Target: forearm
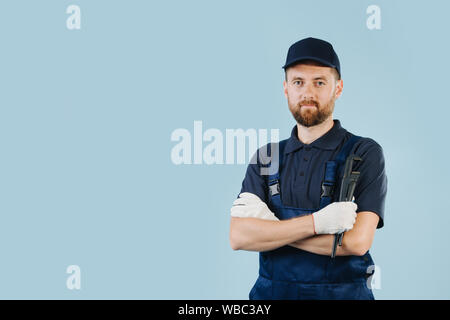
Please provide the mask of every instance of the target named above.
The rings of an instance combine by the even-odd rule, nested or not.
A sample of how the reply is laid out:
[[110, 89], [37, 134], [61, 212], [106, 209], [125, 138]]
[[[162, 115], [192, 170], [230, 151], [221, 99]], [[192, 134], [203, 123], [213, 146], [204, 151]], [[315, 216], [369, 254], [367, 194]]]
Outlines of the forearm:
[[[378, 224], [379, 218], [375, 213], [367, 211], [358, 213], [356, 221], [352, 229], [344, 233], [342, 244], [342, 246], [337, 246], [336, 255], [339, 256], [355, 255], [360, 256], [364, 255], [370, 248], [373, 240], [377, 224]], [[332, 248], [334, 240], [334, 235], [320, 235], [293, 242], [289, 245], [313, 253], [323, 255], [331, 255]]]
[[[331, 254], [335, 236], [330, 234], [326, 234], [324, 235], [317, 235], [306, 239], [298, 240], [294, 242], [289, 244], [294, 247], [306, 251], [317, 254], [331, 256]], [[355, 254], [351, 251], [351, 246], [346, 239], [346, 232], [343, 239], [342, 246], [337, 246], [336, 255], [339, 256], [346, 256]]]
[[235, 250], [262, 251], [269, 251], [305, 238], [311, 237], [314, 233], [312, 216], [304, 216], [287, 220], [275, 221], [271, 221], [254, 218], [244, 218], [232, 217], [230, 227], [230, 239], [231, 247]]

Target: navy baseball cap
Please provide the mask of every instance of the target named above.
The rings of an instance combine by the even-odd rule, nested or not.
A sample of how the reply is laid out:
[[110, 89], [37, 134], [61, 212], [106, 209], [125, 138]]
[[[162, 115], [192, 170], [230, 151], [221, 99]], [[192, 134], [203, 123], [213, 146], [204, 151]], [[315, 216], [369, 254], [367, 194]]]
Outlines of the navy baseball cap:
[[297, 42], [290, 46], [287, 56], [285, 65], [283, 66], [284, 70], [298, 63], [302, 60], [313, 60], [321, 63], [332, 68], [335, 68], [341, 77], [340, 63], [337, 55], [332, 46], [329, 42], [319, 39], [310, 37], [301, 40]]

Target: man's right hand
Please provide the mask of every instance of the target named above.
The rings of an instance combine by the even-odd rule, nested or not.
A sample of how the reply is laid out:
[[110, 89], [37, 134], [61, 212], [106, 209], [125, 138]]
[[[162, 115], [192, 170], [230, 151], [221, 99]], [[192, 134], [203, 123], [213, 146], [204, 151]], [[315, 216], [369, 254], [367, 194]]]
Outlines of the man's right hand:
[[341, 202], [334, 202], [330, 204], [318, 211], [312, 214], [314, 222], [314, 232], [317, 234], [334, 234], [344, 232], [352, 229], [354, 224], [356, 220], [356, 216], [357, 204], [353, 202], [349, 201], [343, 201]]
[[270, 220], [278, 221], [279, 220], [275, 215], [261, 199], [257, 195], [247, 192], [239, 194], [239, 198], [234, 201], [231, 210], [231, 216], [236, 217], [251, 217], [263, 219]]

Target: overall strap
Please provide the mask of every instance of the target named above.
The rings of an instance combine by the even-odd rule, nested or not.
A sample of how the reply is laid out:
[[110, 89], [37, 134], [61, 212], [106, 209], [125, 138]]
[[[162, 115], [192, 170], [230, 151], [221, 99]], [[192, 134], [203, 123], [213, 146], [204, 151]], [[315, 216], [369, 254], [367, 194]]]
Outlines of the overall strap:
[[325, 172], [325, 176], [322, 185], [322, 192], [320, 202], [320, 208], [324, 207], [331, 203], [336, 190], [336, 176], [339, 169], [344, 165], [347, 158], [354, 145], [361, 137], [351, 134], [349, 140], [347, 140], [334, 160], [326, 162]]
[[278, 157], [273, 155], [271, 149], [271, 156], [273, 160], [270, 165], [275, 167], [272, 169], [275, 170], [273, 174], [268, 175], [267, 181], [268, 181], [269, 192], [269, 196], [273, 198], [274, 197], [280, 197], [280, 185], [279, 181], [280, 177], [280, 171], [283, 161], [284, 150], [288, 139], [286, 139], [279, 142], [278, 147]]

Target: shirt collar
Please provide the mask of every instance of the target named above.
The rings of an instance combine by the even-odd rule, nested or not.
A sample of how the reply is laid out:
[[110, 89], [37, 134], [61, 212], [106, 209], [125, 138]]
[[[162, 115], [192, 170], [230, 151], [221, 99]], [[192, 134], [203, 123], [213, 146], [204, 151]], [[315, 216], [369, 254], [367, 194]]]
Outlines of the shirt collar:
[[321, 149], [331, 150], [335, 150], [344, 137], [346, 132], [346, 131], [341, 125], [339, 120], [335, 119], [333, 127], [323, 135], [315, 140], [309, 144], [305, 144], [298, 139], [298, 132], [297, 125], [295, 125], [291, 132], [291, 136], [288, 140], [285, 149], [284, 153], [286, 154], [300, 149], [305, 146], [313, 147]]

